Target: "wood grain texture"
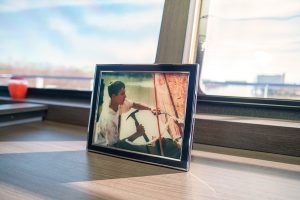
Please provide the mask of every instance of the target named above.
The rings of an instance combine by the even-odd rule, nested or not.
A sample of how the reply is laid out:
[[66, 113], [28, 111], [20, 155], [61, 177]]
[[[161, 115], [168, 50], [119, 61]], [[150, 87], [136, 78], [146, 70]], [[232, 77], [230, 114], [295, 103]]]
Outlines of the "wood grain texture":
[[191, 169], [188, 173], [166, 168], [93, 153], [86, 152], [84, 143], [86, 139], [86, 128], [83, 127], [44, 122], [30, 124], [4, 128], [0, 129], [0, 199], [126, 199], [215, 199], [296, 199], [300, 199], [300, 169], [299, 164], [290, 164], [244, 157], [228, 155], [213, 152], [193, 151]]

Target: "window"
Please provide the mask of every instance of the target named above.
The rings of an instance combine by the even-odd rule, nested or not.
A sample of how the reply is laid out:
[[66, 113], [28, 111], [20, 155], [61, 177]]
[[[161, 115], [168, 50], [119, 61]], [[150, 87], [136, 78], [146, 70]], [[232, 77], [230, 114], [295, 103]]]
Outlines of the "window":
[[16, 0], [1, 1], [0, 6], [0, 85], [6, 85], [12, 74], [24, 76], [29, 81], [30, 87], [89, 90], [93, 79], [95, 64], [106, 63], [154, 63], [164, 3], [164, 0], [126, 0], [122, 1], [112, 0], [103, 1], [89, 0], [76, 1], [72, 0], [52, 1], [45, 0], [39, 1], [28, 0], [20, 2]]
[[300, 99], [300, 75], [299, 77], [300, 50], [299, 46], [300, 42], [300, 2], [297, 0], [289, 0], [285, 1], [275, 0], [254, 0], [250, 1], [230, 0], [205, 0], [202, 5], [202, 10], [200, 26], [200, 46], [201, 52], [199, 56], [202, 61], [201, 88], [205, 94], [212, 95], [252, 97], [287, 99]]

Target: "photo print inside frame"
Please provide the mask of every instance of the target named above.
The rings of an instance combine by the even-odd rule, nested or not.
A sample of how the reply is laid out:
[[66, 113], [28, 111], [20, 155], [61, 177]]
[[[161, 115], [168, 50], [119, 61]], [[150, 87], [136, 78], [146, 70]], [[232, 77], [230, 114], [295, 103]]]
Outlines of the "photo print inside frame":
[[89, 129], [88, 149], [94, 151], [146, 162], [187, 170], [189, 161], [193, 126], [193, 114], [195, 106], [195, 91], [197, 83], [197, 65], [180, 65], [180, 66], [168, 65], [97, 65], [96, 70], [95, 83]]

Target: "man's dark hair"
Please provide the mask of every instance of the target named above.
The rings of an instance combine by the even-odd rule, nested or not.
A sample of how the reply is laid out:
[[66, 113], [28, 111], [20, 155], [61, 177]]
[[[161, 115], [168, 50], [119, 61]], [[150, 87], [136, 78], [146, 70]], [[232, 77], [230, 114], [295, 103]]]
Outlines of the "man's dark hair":
[[113, 81], [109, 83], [108, 88], [108, 93], [111, 98], [113, 94], [116, 95], [118, 95], [119, 91], [123, 88], [125, 88], [125, 84], [121, 81]]

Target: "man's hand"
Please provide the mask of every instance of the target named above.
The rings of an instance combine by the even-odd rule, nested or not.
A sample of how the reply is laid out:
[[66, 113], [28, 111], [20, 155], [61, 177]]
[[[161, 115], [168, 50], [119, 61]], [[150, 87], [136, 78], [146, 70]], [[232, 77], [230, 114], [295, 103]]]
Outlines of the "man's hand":
[[132, 142], [139, 137], [144, 135], [145, 134], [145, 130], [143, 125], [139, 124], [137, 127], [137, 131], [133, 134], [127, 138], [128, 140]]
[[159, 115], [161, 112], [159, 108], [155, 109], [157, 108], [152, 108], [151, 111], [154, 115]]
[[181, 149], [182, 145], [182, 139], [180, 136], [178, 139], [177, 137], [174, 141], [174, 142], [179, 149]]

